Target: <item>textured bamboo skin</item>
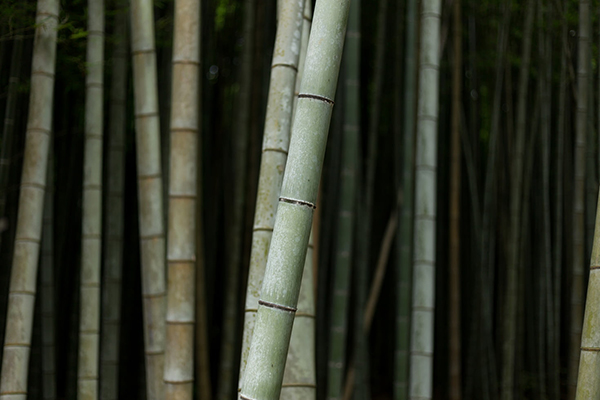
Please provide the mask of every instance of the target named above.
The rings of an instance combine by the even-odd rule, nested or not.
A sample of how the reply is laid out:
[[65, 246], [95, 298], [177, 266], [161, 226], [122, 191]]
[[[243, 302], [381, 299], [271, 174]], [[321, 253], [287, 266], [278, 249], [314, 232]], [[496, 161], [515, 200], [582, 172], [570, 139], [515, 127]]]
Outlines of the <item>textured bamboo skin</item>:
[[106, 196], [106, 220], [104, 240], [104, 264], [102, 288], [103, 292], [100, 367], [100, 398], [104, 400], [116, 400], [118, 396], [119, 350], [119, 336], [121, 316], [121, 294], [123, 241], [123, 202], [124, 180], [124, 143], [126, 115], [127, 63], [127, 39], [127, 9], [119, 9], [115, 19], [115, 35], [118, 40], [115, 45], [113, 56], [109, 128], [108, 135], [107, 181]]
[[153, 3], [148, 0], [132, 0], [131, 5], [131, 45], [133, 57], [133, 68], [138, 185], [141, 263], [142, 267], [142, 290], [144, 314], [144, 332], [146, 363], [146, 378], [148, 400], [164, 399], [164, 376], [165, 316], [166, 309], [165, 248], [163, 200], [163, 191], [160, 148], [156, 60], [154, 41], [154, 30]]
[[32, 330], [34, 302], [36, 291], [37, 268], [40, 250], [40, 239], [42, 231], [42, 222], [43, 202], [46, 183], [48, 154], [52, 124], [52, 111], [56, 54], [56, 41], [59, 4], [57, 0], [39, 0], [37, 4], [36, 27], [33, 50], [30, 101], [19, 202], [13, 261], [11, 276], [5, 338], [2, 363], [0, 389], [0, 400], [25, 400], [27, 395], [27, 378]]
[[417, 134], [415, 184], [415, 211], [413, 259], [413, 283], [409, 393], [409, 399], [432, 399], [433, 367], [433, 354], [435, 271], [436, 191], [438, 103], [439, 93], [439, 41], [441, 6], [441, 0], [424, 1], [421, 17], [421, 43], [419, 73], [419, 99], [417, 113]]
[[164, 379], [166, 398], [176, 400], [192, 399], [194, 375], [195, 274], [196, 258], [196, 214], [197, 182], [199, 77], [200, 41], [200, 2], [196, 0], [175, 0], [175, 27], [173, 47], [173, 63], [171, 128], [168, 234], [167, 258], [168, 262], [168, 280]]
[[100, 301], [100, 279], [102, 222], [102, 174], [103, 118], [103, 72], [104, 50], [104, 0], [88, 0], [88, 37], [86, 62], [88, 66], [88, 72], [86, 78], [84, 164], [83, 191], [82, 244], [81, 263], [79, 349], [78, 358], [78, 400], [94, 400], [98, 398]]
[[582, 331], [583, 304], [584, 300], [583, 296], [585, 284], [584, 280], [585, 240], [584, 210], [585, 206], [585, 161], [588, 102], [588, 95], [589, 36], [590, 32], [589, 19], [589, 0], [580, 0], [579, 5], [579, 25], [577, 81], [577, 98], [575, 152], [574, 160], [574, 171], [575, 177], [574, 181], [573, 208], [573, 248], [571, 311], [569, 354], [568, 382], [569, 386], [568, 399], [575, 398], [577, 387], [577, 381]]
[[264, 132], [257, 198], [253, 229], [251, 256], [245, 305], [245, 315], [240, 368], [239, 387], [242, 385], [253, 332], [263, 278], [272, 235], [277, 207], [289, 146], [296, 79], [300, 54], [303, 19], [304, 0], [286, 0], [282, 5], [274, 49]]
[[[297, 305], [300, 286], [312, 222], [313, 206], [316, 201], [327, 137], [339, 71], [349, 9], [349, 1], [320, 0], [316, 5], [304, 72], [292, 133], [289, 156], [281, 192], [281, 199], [278, 206], [272, 241], [260, 296], [262, 303], [258, 309], [255, 328], [242, 385], [240, 399], [277, 400], [280, 396], [283, 373], [294, 317], [294, 310]], [[281, 308], [264, 305], [269, 303], [277, 305]]]

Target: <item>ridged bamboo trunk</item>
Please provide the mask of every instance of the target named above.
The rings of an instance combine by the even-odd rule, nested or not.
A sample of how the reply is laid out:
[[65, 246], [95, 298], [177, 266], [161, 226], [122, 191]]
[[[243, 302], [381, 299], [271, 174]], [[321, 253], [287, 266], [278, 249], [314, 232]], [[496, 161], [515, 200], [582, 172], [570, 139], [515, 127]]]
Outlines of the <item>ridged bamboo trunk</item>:
[[450, 199], [449, 268], [450, 272], [449, 287], [450, 328], [449, 337], [450, 360], [449, 365], [449, 394], [450, 400], [460, 400], [462, 396], [461, 347], [460, 276], [461, 272], [460, 255], [460, 202], [461, 180], [461, 155], [460, 138], [462, 107], [462, 33], [461, 0], [454, 0], [453, 7], [453, 44], [452, 97], [451, 132]]
[[165, 265], [165, 243], [162, 178], [158, 105], [156, 59], [154, 35], [154, 20], [153, 3], [149, 0], [131, 0], [131, 47], [133, 58], [134, 106], [135, 118], [138, 183], [139, 221], [142, 279], [142, 291], [144, 315], [144, 330], [147, 396], [149, 400], [162, 400], [164, 396], [164, 361], [166, 294]]
[[590, 31], [589, 20], [589, 0], [579, 0], [579, 27], [577, 81], [577, 89], [576, 130], [574, 161], [573, 226], [573, 253], [571, 299], [570, 308], [569, 362], [568, 367], [568, 400], [575, 399], [577, 382], [581, 337], [582, 331], [584, 278], [585, 242], [584, 238], [585, 232], [584, 216], [585, 200], [585, 165], [588, 99], [589, 35]]
[[414, 206], [414, 151], [415, 129], [416, 91], [417, 64], [418, 8], [416, 0], [407, 0], [406, 4], [405, 33], [406, 40], [404, 54], [404, 86], [402, 132], [402, 153], [396, 157], [402, 156], [401, 183], [403, 198], [402, 209], [399, 215], [397, 242], [398, 261], [397, 266], [396, 300], [397, 308], [395, 324], [396, 328], [394, 363], [394, 400], [408, 400], [408, 387], [410, 363], [410, 324], [412, 273], [413, 212]]
[[104, 34], [104, 0], [88, 0], [88, 37], [86, 62], [87, 66], [85, 108], [83, 198], [81, 265], [80, 292], [81, 290], [78, 365], [78, 400], [93, 400], [98, 399], [100, 315], [100, 284], [102, 233], [102, 196], [103, 106]]
[[42, 227], [43, 204], [47, 175], [47, 166], [52, 118], [57, 31], [59, 4], [58, 0], [39, 0], [37, 4], [36, 25], [33, 50], [30, 99], [19, 204], [11, 277], [0, 383], [0, 399], [11, 400], [25, 400], [27, 396], [27, 376], [32, 332], [33, 314]]
[[279, 195], [288, 153], [295, 88], [301, 44], [304, 0], [287, 0], [282, 4], [271, 68], [271, 76], [263, 141], [257, 200], [253, 227], [252, 246], [245, 305], [244, 331], [242, 342], [239, 388], [243, 383], [254, 327], [260, 293], [272, 235]]
[[199, 109], [200, 17], [200, 0], [175, 0], [175, 18], [173, 46], [173, 63], [170, 159], [168, 232], [167, 258], [168, 262], [168, 286], [166, 324], [165, 367], [164, 374], [166, 399], [181, 400], [191, 400], [193, 395], [194, 371], [195, 282], [196, 250], [196, 209], [197, 191], [199, 124]]
[[116, 400], [118, 396], [119, 356], [121, 317], [122, 269], [123, 265], [124, 203], [123, 197], [124, 193], [126, 108], [128, 40], [127, 25], [128, 9], [119, 8], [115, 17], [115, 29], [114, 34], [116, 41], [113, 51], [109, 117], [107, 170], [106, 208], [104, 246], [103, 285], [101, 348], [100, 361], [101, 366], [100, 399], [105, 400]]
[[[313, 269], [314, 235], [314, 225], [313, 225], [307, 251], [299, 296], [298, 304], [291, 335], [290, 345], [285, 366], [280, 400], [316, 400], [316, 369], [315, 336], [316, 325], [315, 320], [315, 302]], [[308, 43], [312, 14], [312, 5], [310, 0], [304, 0], [304, 6], [302, 36], [298, 71], [296, 80], [293, 113], [295, 113], [304, 65]]]
[[55, 313], [54, 252], [54, 153], [52, 140], [50, 146], [47, 171], [47, 187], [45, 192], [41, 256], [40, 270], [41, 278], [40, 293], [42, 302], [41, 306], [42, 352], [42, 399], [47, 400], [56, 400], [56, 366], [55, 357], [56, 353], [55, 340]]
[[278, 206], [272, 241], [260, 297], [252, 343], [242, 384], [240, 399], [277, 400], [280, 396], [283, 371], [299, 295], [300, 286], [312, 222], [312, 216], [315, 206], [329, 126], [341, 60], [349, 8], [349, 1], [320, 0], [316, 5], [304, 72], [291, 138], [290, 152]]
[[505, 299], [503, 320], [502, 371], [502, 400], [510, 400], [514, 398], [514, 383], [516, 371], [515, 364], [515, 357], [517, 349], [518, 294], [519, 280], [521, 275], [522, 261], [520, 249], [522, 239], [521, 220], [525, 215], [522, 211], [524, 187], [523, 182], [525, 155], [527, 98], [530, 69], [533, 21], [535, 0], [527, 0], [522, 56], [519, 76], [517, 106], [517, 119], [515, 132], [514, 147], [512, 151], [511, 164], [510, 227], [509, 252], [508, 256]]
[[419, 74], [419, 99], [417, 113], [417, 137], [415, 175], [415, 192], [413, 262], [413, 278], [409, 399], [432, 399], [433, 371], [433, 345], [435, 292], [436, 238], [436, 212], [437, 146], [440, 50], [440, 32], [441, 0], [424, 1], [421, 13], [421, 36]]

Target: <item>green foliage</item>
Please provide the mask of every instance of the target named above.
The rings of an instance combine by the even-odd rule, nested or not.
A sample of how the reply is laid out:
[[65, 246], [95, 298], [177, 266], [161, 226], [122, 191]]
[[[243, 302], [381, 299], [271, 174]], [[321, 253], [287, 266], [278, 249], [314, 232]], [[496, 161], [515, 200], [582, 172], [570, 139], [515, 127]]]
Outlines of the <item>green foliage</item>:
[[233, 16], [235, 12], [237, 7], [237, 3], [231, 0], [219, 0], [215, 12], [215, 28], [216, 32], [220, 32], [224, 29], [226, 19]]
[[36, 6], [35, 2], [22, 1], [16, 0], [4, 0], [0, 2], [0, 25], [2, 28], [0, 35], [0, 40], [12, 40], [14, 36], [19, 34], [32, 36], [35, 28], [35, 16]]

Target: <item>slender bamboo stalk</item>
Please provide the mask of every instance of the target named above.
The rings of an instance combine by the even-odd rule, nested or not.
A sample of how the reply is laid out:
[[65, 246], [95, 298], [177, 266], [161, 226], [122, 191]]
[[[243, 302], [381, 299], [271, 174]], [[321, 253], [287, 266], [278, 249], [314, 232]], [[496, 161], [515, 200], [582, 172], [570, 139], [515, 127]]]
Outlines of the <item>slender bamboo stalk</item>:
[[103, 86], [104, 52], [104, 0], [88, 0], [88, 39], [86, 60], [88, 68], [86, 79], [84, 160], [82, 233], [81, 272], [80, 291], [81, 289], [78, 368], [78, 399], [83, 400], [98, 399], [99, 355], [100, 317], [100, 283], [102, 232], [102, 174], [103, 130]]
[[175, 29], [173, 43], [173, 64], [171, 126], [169, 195], [168, 240], [167, 256], [168, 262], [168, 282], [164, 379], [166, 399], [192, 400], [194, 377], [193, 357], [194, 351], [195, 299], [196, 215], [199, 125], [198, 111], [199, 91], [200, 33], [200, 0], [175, 0]]
[[27, 377], [32, 329], [34, 306], [42, 224], [43, 202], [46, 183], [48, 155], [52, 125], [52, 113], [56, 51], [56, 44], [59, 2], [55, 0], [39, 0], [37, 4], [36, 27], [33, 50], [30, 100], [21, 185], [10, 287], [7, 319], [0, 382], [0, 399], [23, 400], [27, 397]]
[[576, 393], [581, 337], [582, 332], [584, 276], [583, 274], [585, 258], [584, 252], [585, 246], [584, 236], [585, 180], [585, 163], [588, 99], [589, 35], [590, 31], [589, 20], [589, 0], [580, 0], [579, 5], [579, 25], [577, 83], [576, 137], [574, 173], [573, 222], [573, 246], [572, 287], [570, 309], [570, 331], [568, 377], [568, 399], [575, 398]]
[[316, 5], [304, 72], [292, 134], [289, 158], [282, 187], [270, 251], [266, 269], [248, 363], [244, 374], [240, 399], [275, 400], [280, 396], [283, 371], [298, 299], [301, 278], [312, 221], [312, 215], [317, 195], [325, 148], [341, 60], [349, 8], [349, 1], [320, 0]]
[[450, 332], [449, 343], [450, 351], [449, 372], [450, 386], [449, 390], [450, 400], [458, 400], [462, 398], [461, 381], [461, 324], [460, 301], [460, 202], [461, 176], [461, 162], [460, 139], [462, 104], [462, 29], [461, 4], [460, 0], [455, 0], [453, 4], [453, 40], [452, 103], [451, 129], [450, 214], [449, 266], [450, 272], [449, 292], [450, 302]]
[[139, 223], [142, 275], [142, 291], [144, 315], [144, 329], [147, 395], [149, 400], [164, 399], [164, 390], [163, 373], [164, 365], [166, 289], [165, 272], [165, 247], [162, 179], [158, 106], [156, 60], [154, 37], [154, 20], [153, 3], [149, 0], [131, 0], [131, 47], [133, 58], [134, 107], [135, 117], [139, 215]]
[[125, 164], [125, 153], [126, 105], [128, 40], [127, 31], [127, 9], [120, 8], [116, 11], [114, 36], [116, 41], [112, 58], [112, 72], [110, 112], [109, 118], [107, 171], [106, 206], [105, 236], [104, 243], [103, 302], [100, 363], [101, 367], [100, 398], [104, 400], [116, 400], [118, 396], [119, 354], [121, 319], [121, 307], [124, 219], [123, 205]]
[[416, 0], [406, 0], [406, 39], [404, 55], [404, 96], [402, 130], [402, 167], [401, 184], [403, 196], [403, 206], [399, 216], [397, 242], [398, 260], [397, 265], [396, 324], [396, 333], [394, 363], [394, 400], [408, 400], [408, 389], [410, 357], [410, 324], [412, 265], [413, 218], [414, 200], [414, 157], [416, 101], [417, 86], [416, 82], [417, 70], [418, 8]]
[[600, 197], [599, 195], [596, 217], [595, 231], [590, 265], [589, 282], [586, 301], [583, 334], [581, 340], [581, 352], [576, 391], [576, 399], [579, 400], [595, 399], [600, 398], [600, 381], [597, 376], [600, 371], [600, 331], [597, 327], [597, 318], [600, 314]]
[[278, 199], [289, 147], [293, 101], [301, 44], [304, 0], [286, 0], [282, 6], [276, 37], [271, 69], [271, 76], [263, 141], [257, 200], [254, 220], [250, 266], [245, 305], [244, 333], [243, 334], [239, 380], [239, 388], [243, 381], [255, 323], [260, 293], [275, 220]]
[[45, 400], [56, 400], [55, 326], [55, 318], [54, 269], [54, 159], [53, 140], [52, 140], [48, 157], [47, 178], [47, 188], [45, 193], [44, 206], [41, 258], [40, 268], [41, 280], [41, 306], [42, 352], [42, 387], [43, 385], [42, 398]]
[[436, 254], [435, 256], [436, 205], [437, 133], [439, 85], [440, 44], [439, 40], [441, 9], [441, 0], [424, 1], [421, 16], [421, 40], [419, 74], [419, 98], [417, 118], [417, 137], [415, 179], [415, 194], [413, 260], [413, 284], [411, 338], [409, 399], [430, 399], [432, 395], [433, 373], [433, 338]]

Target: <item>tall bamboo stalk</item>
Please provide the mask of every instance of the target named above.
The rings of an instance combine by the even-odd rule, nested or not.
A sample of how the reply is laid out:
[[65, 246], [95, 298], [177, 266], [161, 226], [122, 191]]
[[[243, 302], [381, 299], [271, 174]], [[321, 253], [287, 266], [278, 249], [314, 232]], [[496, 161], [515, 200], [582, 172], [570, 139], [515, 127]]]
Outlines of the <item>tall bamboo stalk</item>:
[[54, 155], [52, 139], [49, 152], [47, 172], [47, 188], [45, 192], [41, 256], [40, 270], [41, 278], [40, 293], [42, 301], [41, 305], [42, 353], [42, 399], [47, 400], [56, 400], [56, 366], [55, 357], [56, 353], [55, 340], [56, 314], [55, 310], [54, 269]]
[[165, 356], [165, 393], [167, 399], [192, 400], [194, 373], [195, 280], [196, 242], [196, 213], [199, 125], [198, 110], [199, 88], [200, 36], [200, 0], [175, 0], [175, 20], [173, 46], [173, 64], [171, 126], [169, 195], [168, 238], [167, 258], [168, 262], [168, 283]]
[[118, 396], [119, 354], [121, 319], [121, 293], [123, 257], [124, 211], [123, 199], [125, 166], [125, 150], [126, 108], [128, 39], [127, 30], [127, 9], [120, 8], [116, 10], [114, 35], [116, 42], [113, 50], [109, 118], [107, 172], [105, 236], [104, 241], [103, 300], [100, 362], [101, 366], [100, 399], [105, 400], [116, 400]]
[[589, 0], [580, 0], [579, 5], [579, 29], [578, 50], [577, 83], [576, 137], [575, 142], [574, 166], [573, 223], [573, 247], [572, 284], [570, 311], [570, 331], [568, 377], [568, 399], [575, 399], [576, 392], [581, 336], [582, 331], [584, 278], [583, 271], [585, 245], [584, 237], [585, 233], [584, 215], [585, 201], [585, 161], [588, 101], [589, 34], [590, 30], [589, 17]]
[[597, 329], [597, 319], [600, 314], [600, 197], [599, 195], [596, 216], [596, 222], [590, 266], [589, 282], [586, 301], [583, 334], [581, 340], [581, 353], [576, 391], [576, 400], [596, 399], [600, 397], [600, 381], [597, 376], [600, 372], [600, 330]]
[[164, 399], [164, 390], [163, 373], [164, 365], [166, 289], [165, 272], [165, 246], [162, 180], [157, 85], [156, 57], [154, 38], [154, 20], [153, 3], [149, 0], [131, 0], [131, 47], [133, 58], [134, 106], [135, 118], [138, 183], [139, 221], [142, 279], [142, 291], [144, 315], [144, 331], [147, 393], [148, 400]]
[[42, 225], [43, 203], [47, 174], [48, 155], [52, 125], [52, 114], [56, 52], [56, 44], [59, 4], [58, 0], [39, 0], [37, 5], [35, 39], [34, 37], [29, 113], [27, 127], [15, 241], [9, 293], [9, 298], [0, 382], [0, 399], [25, 400], [27, 395], [27, 375], [32, 331], [33, 315]]
[[450, 400], [458, 400], [462, 398], [461, 381], [461, 324], [460, 301], [460, 203], [461, 169], [460, 132], [461, 127], [462, 99], [462, 31], [461, 0], [455, 0], [453, 4], [453, 52], [451, 138], [450, 205], [449, 263], [450, 275], [449, 289], [450, 305], [450, 359], [449, 363], [450, 393]]
[[413, 260], [413, 284], [409, 399], [430, 399], [432, 395], [433, 373], [433, 339], [436, 249], [435, 243], [436, 219], [437, 133], [439, 86], [441, 0], [424, 1], [421, 13], [421, 39], [419, 73], [419, 98], [417, 116], [417, 137], [415, 179], [415, 194]]
[[85, 108], [83, 198], [81, 269], [80, 287], [81, 293], [78, 368], [78, 400], [92, 400], [98, 398], [99, 356], [100, 314], [100, 283], [102, 232], [102, 169], [103, 135], [103, 92], [104, 48], [104, 0], [88, 0], [88, 21], [87, 66]]
[[298, 299], [301, 279], [320, 177], [341, 59], [349, 8], [349, 1], [320, 0], [316, 5], [304, 72], [291, 139], [289, 158], [279, 201], [272, 243], [269, 253], [248, 363], [244, 374], [240, 399], [277, 400], [280, 395], [283, 371]]
[[416, 0], [407, 0], [406, 17], [406, 40], [404, 54], [404, 96], [402, 130], [402, 161], [401, 184], [403, 199], [402, 209], [399, 215], [397, 242], [398, 261], [397, 266], [396, 302], [397, 306], [396, 319], [396, 333], [394, 363], [394, 400], [404, 400], [408, 399], [410, 331], [410, 324], [412, 265], [413, 217], [414, 199], [414, 152], [416, 107], [417, 45], [418, 31], [417, 27], [418, 9]]
[[291, 119], [301, 44], [304, 0], [287, 0], [282, 4], [271, 68], [271, 76], [263, 141], [257, 200], [254, 219], [251, 256], [245, 305], [245, 313], [239, 381], [239, 388], [243, 382], [252, 338], [262, 283], [274, 225], [278, 199], [286, 163], [290, 137]]

